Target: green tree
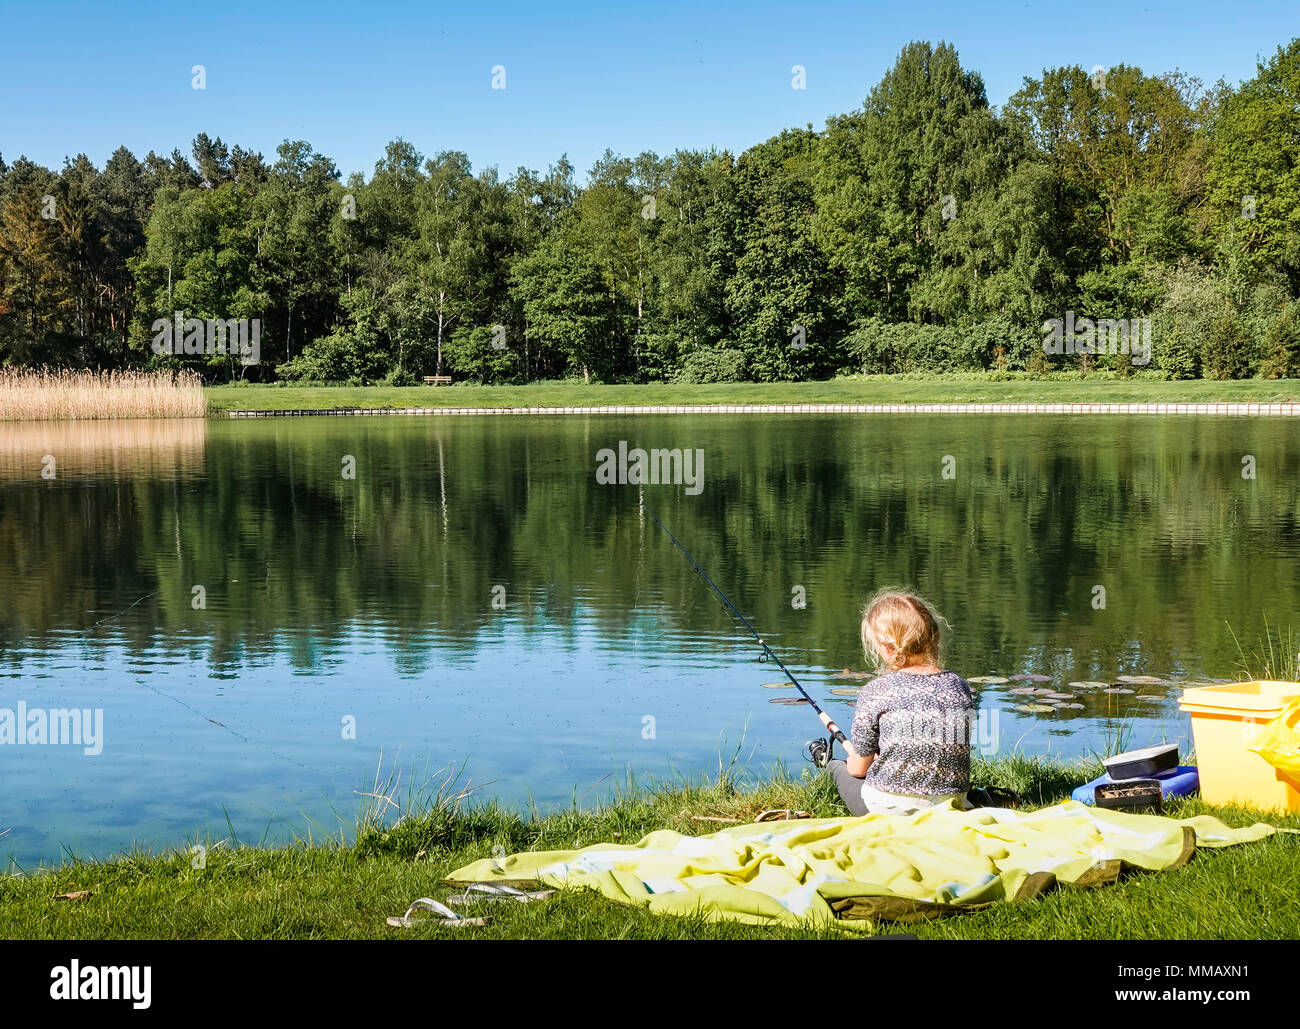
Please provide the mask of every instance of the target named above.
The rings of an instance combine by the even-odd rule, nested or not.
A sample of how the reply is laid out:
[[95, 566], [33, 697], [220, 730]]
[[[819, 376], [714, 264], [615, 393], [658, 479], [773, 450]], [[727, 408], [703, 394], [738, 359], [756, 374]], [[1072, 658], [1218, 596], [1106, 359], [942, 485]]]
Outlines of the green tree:
[[989, 108], [981, 76], [962, 67], [951, 44], [909, 43], [859, 111], [829, 120], [818, 163], [818, 233], [834, 267], [845, 275], [845, 307], [853, 320], [877, 314], [894, 319], [934, 315], [936, 289], [914, 299], [910, 290], [935, 265], [950, 220], [965, 219], [972, 200], [989, 190], [1008, 170], [1011, 144]]
[[1203, 92], [1200, 81], [1177, 73], [1150, 77], [1137, 68], [1119, 64], [1096, 79], [1076, 65], [1046, 70], [1038, 80], [1025, 78], [1023, 88], [1009, 99], [1005, 112], [1009, 123], [1033, 143], [1065, 183], [1074, 188], [1071, 218], [1101, 246], [1092, 259], [1121, 264], [1142, 256], [1166, 261], [1197, 249], [1192, 221], [1207, 192], [1204, 174], [1208, 146], [1201, 129], [1211, 117], [1219, 94]]
[[58, 221], [41, 216], [47, 208], [44, 197], [53, 196], [54, 181], [52, 176], [44, 181], [30, 181], [7, 193], [0, 210], [0, 359], [9, 364], [66, 364], [66, 352], [60, 352], [60, 341], [68, 329], [66, 313], [73, 304], [74, 285], [65, 263]]
[[[335, 187], [339, 173], [330, 160], [315, 151], [304, 141], [284, 142], [277, 150], [278, 158], [265, 185], [253, 197], [252, 216], [246, 225], [256, 244], [255, 288], [263, 305], [263, 353], [269, 358], [268, 339], [282, 343], [285, 361], [292, 357], [295, 349], [328, 332], [337, 322], [340, 287], [337, 275], [339, 260], [331, 245], [331, 225], [337, 214]], [[235, 187], [228, 183], [215, 192]]]
[[1300, 37], [1280, 48], [1266, 63], [1259, 65], [1256, 76], [1224, 98], [1210, 133], [1213, 144], [1209, 164], [1211, 207], [1216, 231], [1229, 247], [1240, 253], [1253, 273], [1274, 267], [1287, 276], [1292, 297], [1300, 294], [1300, 155], [1296, 146], [1300, 136]]
[[718, 240], [736, 254], [734, 268], [726, 282], [725, 294], [736, 345], [744, 353], [750, 374], [760, 381], [792, 380], [830, 373], [837, 363], [835, 345], [844, 331], [844, 319], [837, 302], [843, 291], [814, 231], [815, 208], [813, 182], [817, 150], [817, 135], [809, 130], [784, 133], [743, 153], [736, 163], [735, 191], [726, 211], [733, 224], [734, 241]]
[[526, 337], [535, 345], [538, 368], [580, 374], [585, 382], [610, 376], [616, 371], [615, 327], [602, 267], [583, 249], [570, 241], [562, 231], [549, 236], [536, 251], [520, 261], [513, 270], [513, 285], [522, 304]]
[[[259, 238], [255, 235], [255, 200], [229, 180], [215, 189], [198, 188], [182, 192], [170, 186], [159, 189], [146, 233], [145, 252], [131, 262], [139, 287], [137, 318], [132, 333], [142, 360], [151, 360], [152, 324], [157, 318], [171, 320], [178, 311], [184, 318], [215, 319], [265, 318], [267, 298], [257, 290]], [[222, 376], [245, 375], [248, 368], [234, 355], [209, 355], [203, 363]], [[263, 324], [260, 343], [265, 356], [270, 341]], [[164, 358], [170, 362], [185, 358]]]
[[508, 194], [492, 170], [475, 177], [465, 154], [446, 151], [425, 163], [425, 176], [415, 187], [414, 235], [404, 253], [408, 312], [419, 327], [424, 346], [430, 351], [433, 374], [442, 374], [447, 346], [455, 329], [489, 323], [502, 303], [512, 242], [508, 226]]

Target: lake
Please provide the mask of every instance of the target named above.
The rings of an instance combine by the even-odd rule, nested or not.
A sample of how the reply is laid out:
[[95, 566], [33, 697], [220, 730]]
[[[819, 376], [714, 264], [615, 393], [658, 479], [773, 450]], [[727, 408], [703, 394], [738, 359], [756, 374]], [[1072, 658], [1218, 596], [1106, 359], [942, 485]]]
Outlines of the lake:
[[[448, 766], [512, 807], [595, 803], [628, 778], [708, 775], [733, 759], [757, 775], [781, 762], [800, 768], [802, 744], [820, 728], [809, 709], [769, 703], [793, 694], [761, 688], [780, 679], [641, 507], [648, 503], [820, 699], [847, 720], [851, 702], [828, 691], [855, 684], [833, 673], [865, 667], [856, 629], [864, 600], [881, 585], [913, 585], [949, 619], [947, 665], [967, 676], [1042, 673], [1078, 706], [1039, 711], [1024, 682], [980, 685], [982, 750], [1073, 755], [1099, 752], [1118, 736], [1135, 746], [1190, 737], [1176, 702], [1182, 680], [1237, 677], [1237, 634], [1249, 652], [1266, 624], [1289, 626], [1300, 591], [1300, 422], [1290, 419], [1134, 416], [849, 415], [508, 417], [480, 415], [0, 425], [0, 709], [102, 711], [96, 745], [0, 744], [0, 856], [26, 866], [72, 854], [104, 858], [133, 845], [183, 846], [199, 833], [257, 843], [348, 829], [374, 779], [400, 770], [403, 790]], [[620, 446], [702, 451], [698, 487], [597, 482], [598, 452]], [[1147, 674], [1164, 680], [1115, 694], [1065, 684]]]

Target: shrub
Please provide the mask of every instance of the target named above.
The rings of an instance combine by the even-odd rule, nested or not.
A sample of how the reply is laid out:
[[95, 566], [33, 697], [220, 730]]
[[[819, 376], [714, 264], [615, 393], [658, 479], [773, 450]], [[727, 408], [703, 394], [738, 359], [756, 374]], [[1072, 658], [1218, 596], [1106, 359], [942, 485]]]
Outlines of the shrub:
[[1272, 329], [1274, 324], [1287, 308], [1290, 298], [1286, 290], [1278, 283], [1267, 281], [1256, 284], [1250, 291], [1240, 310], [1241, 316], [1245, 322], [1251, 338], [1256, 342], [1258, 356], [1263, 357], [1267, 352], [1264, 347], [1266, 338]]
[[960, 347], [964, 367], [974, 370], [985, 369], [1025, 369], [1034, 352], [1042, 353], [1042, 335], [1017, 324], [1007, 317], [997, 317], [972, 324], [960, 331]]
[[1025, 367], [1036, 349], [1041, 353], [1041, 339], [1031, 331], [1015, 325], [1010, 319], [998, 318], [966, 325], [940, 326], [909, 323], [888, 323], [876, 317], [863, 322], [839, 343], [839, 348], [852, 359], [854, 368], [866, 374], [945, 373], [986, 370], [998, 365], [1000, 347], [1002, 363], [1006, 368]]
[[277, 367], [277, 375], [283, 379], [315, 382], [348, 381], [360, 382], [379, 377], [378, 369], [371, 369], [371, 362], [357, 339], [348, 329], [341, 328], [308, 344], [300, 354]]
[[1025, 371], [1034, 379], [1045, 377], [1052, 371], [1051, 363], [1047, 354], [1041, 345], [1025, 360]]
[[957, 363], [948, 329], [919, 325], [910, 322], [890, 323], [874, 317], [863, 323], [839, 344], [855, 358], [862, 372], [868, 374], [892, 374], [954, 370]]
[[1220, 380], [1245, 378], [1249, 375], [1254, 361], [1255, 345], [1245, 319], [1230, 308], [1212, 323], [1202, 351], [1202, 365], [1206, 377]]
[[510, 348], [508, 335], [503, 341], [507, 344], [503, 349], [498, 347], [498, 333], [495, 326], [460, 327], [451, 334], [444, 348], [445, 370], [463, 377], [472, 377], [480, 383], [501, 381], [510, 377], [518, 365], [517, 351]]
[[1161, 302], [1153, 314], [1153, 363], [1173, 378], [1190, 379], [1200, 376], [1202, 358], [1208, 348], [1211, 328], [1224, 309], [1224, 300], [1217, 283], [1208, 269], [1189, 262], [1175, 267], [1161, 268], [1155, 273], [1162, 290]]
[[746, 381], [747, 369], [744, 355], [738, 351], [715, 347], [701, 347], [687, 356], [671, 381], [678, 383], [699, 384]]
[[1287, 378], [1300, 377], [1300, 301], [1292, 301], [1276, 316], [1268, 327], [1263, 341], [1260, 374], [1266, 378]]
[[1204, 347], [1205, 327], [1197, 327], [1191, 317], [1168, 314], [1153, 320], [1153, 362], [1173, 379], [1192, 379], [1198, 377], [1200, 370], [1200, 356]]

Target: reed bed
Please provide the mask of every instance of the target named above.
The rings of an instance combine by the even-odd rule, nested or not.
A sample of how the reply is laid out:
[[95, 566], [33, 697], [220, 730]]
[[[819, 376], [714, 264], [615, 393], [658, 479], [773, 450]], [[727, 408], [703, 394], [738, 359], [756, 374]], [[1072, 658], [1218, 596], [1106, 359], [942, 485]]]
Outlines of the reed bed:
[[88, 420], [134, 418], [197, 418], [206, 416], [207, 408], [200, 377], [195, 371], [129, 371], [53, 370], [43, 369], [0, 369], [0, 421]]

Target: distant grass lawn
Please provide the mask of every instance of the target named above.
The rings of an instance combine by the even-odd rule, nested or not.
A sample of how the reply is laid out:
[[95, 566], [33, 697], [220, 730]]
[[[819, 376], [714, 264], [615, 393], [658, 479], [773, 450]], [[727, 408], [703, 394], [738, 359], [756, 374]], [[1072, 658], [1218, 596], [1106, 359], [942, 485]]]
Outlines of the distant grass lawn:
[[870, 403], [907, 404], [951, 403], [1178, 402], [1246, 401], [1271, 402], [1300, 401], [1300, 379], [1215, 381], [1211, 380], [1168, 381], [1142, 376], [1116, 378], [1097, 373], [1084, 378], [1074, 373], [1059, 373], [1044, 379], [1015, 378], [997, 382], [990, 374], [966, 374], [937, 377], [877, 376], [802, 383], [737, 383], [706, 385], [584, 385], [580, 383], [545, 383], [516, 386], [387, 387], [383, 386], [225, 385], [206, 388], [211, 411], [361, 408], [415, 408], [448, 407], [480, 408], [748, 404]]
[[[837, 937], [844, 934], [653, 915], [583, 891], [562, 891], [544, 903], [485, 905], [494, 921], [485, 928], [450, 929], [427, 925], [410, 930], [388, 929], [385, 916], [403, 913], [412, 899], [457, 893], [440, 881], [449, 872], [495, 851], [573, 849], [600, 842], [632, 842], [661, 827], [699, 836], [723, 827], [691, 818], [705, 814], [749, 820], [763, 808], [799, 808], [820, 817], [845, 814], [826, 778], [784, 776], [743, 786], [726, 774], [717, 782], [633, 790], [606, 805], [529, 819], [485, 805], [451, 812], [445, 805], [414, 813], [395, 826], [363, 828], [356, 847], [336, 842], [267, 849], [228, 842], [208, 849], [206, 869], [195, 869], [186, 850], [99, 863], [74, 863], [54, 871], [0, 877], [0, 935], [11, 938], [103, 939], [278, 938], [748, 939]], [[1281, 835], [1220, 851], [1199, 850], [1188, 865], [1172, 872], [1127, 874], [1117, 884], [1093, 889], [1062, 888], [1032, 901], [915, 924], [878, 923], [876, 933], [913, 932], [926, 939], [1300, 939], [1300, 897], [1293, 888], [1300, 837]], [[1098, 773], [1101, 766], [1067, 765], [1011, 756], [977, 768], [978, 780], [1016, 788], [1033, 807], [1064, 799], [1072, 787]], [[1210, 809], [1195, 798], [1169, 803], [1166, 813], [1180, 817], [1209, 812], [1238, 827], [1262, 820], [1300, 829], [1300, 816], [1275, 816], [1239, 809]], [[71, 901], [57, 896], [85, 889], [90, 895]]]

